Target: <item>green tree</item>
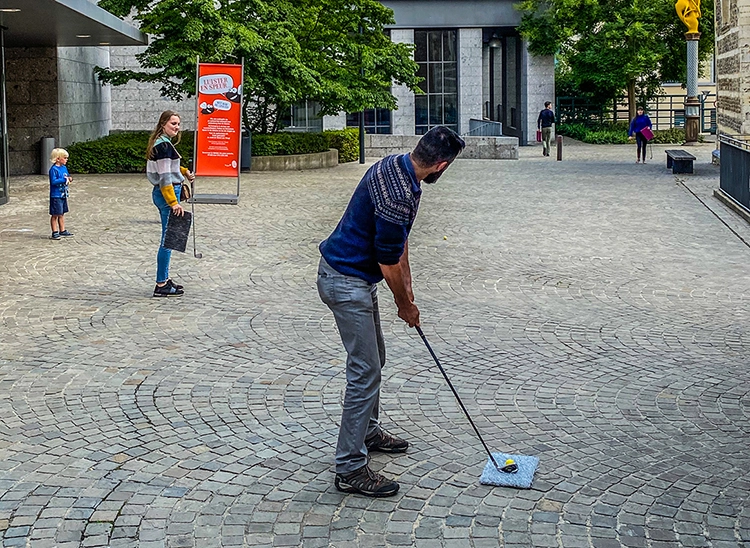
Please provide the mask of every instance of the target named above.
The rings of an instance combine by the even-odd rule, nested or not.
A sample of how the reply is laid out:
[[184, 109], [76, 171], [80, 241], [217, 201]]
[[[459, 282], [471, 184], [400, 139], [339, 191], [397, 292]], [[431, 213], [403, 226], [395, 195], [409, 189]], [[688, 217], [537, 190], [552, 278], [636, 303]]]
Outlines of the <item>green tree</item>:
[[[637, 100], [646, 101], [656, 96], [664, 81], [686, 81], [686, 48], [684, 34], [686, 29], [676, 14], [674, 0], [522, 0], [517, 6], [522, 13], [521, 33], [529, 42], [529, 48], [532, 54], [557, 55], [557, 73], [561, 88], [572, 94], [587, 96], [603, 107], [625, 91], [628, 97], [630, 115], [634, 117]], [[700, 20], [701, 38], [698, 52], [704, 61], [713, 50], [714, 35], [713, 24], [713, 0], [703, 0], [702, 10], [705, 15]]]
[[142, 70], [96, 69], [101, 81], [118, 86], [132, 80], [161, 84], [161, 94], [177, 100], [195, 95], [195, 56], [206, 62], [245, 63], [243, 94], [245, 98], [244, 122], [253, 132], [270, 133], [278, 131], [280, 113], [296, 102], [307, 99], [321, 104], [321, 114], [334, 114], [341, 111], [356, 112], [366, 108], [398, 108], [390, 89], [394, 82], [418, 91], [417, 65], [413, 60], [413, 45], [392, 43], [384, 32], [384, 26], [394, 22], [392, 11], [375, 0], [99, 0], [99, 6], [119, 16], [132, 15], [152, 40], [146, 50], [137, 56]]

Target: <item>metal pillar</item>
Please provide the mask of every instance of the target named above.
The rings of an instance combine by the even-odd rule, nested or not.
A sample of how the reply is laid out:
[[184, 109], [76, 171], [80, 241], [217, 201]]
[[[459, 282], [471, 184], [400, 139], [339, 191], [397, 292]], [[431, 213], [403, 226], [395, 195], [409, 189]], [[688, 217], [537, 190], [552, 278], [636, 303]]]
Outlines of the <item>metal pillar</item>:
[[4, 31], [8, 29], [0, 25], [0, 206], [9, 200], [9, 155], [8, 136], [7, 113], [6, 88], [5, 43]]
[[687, 45], [687, 95], [685, 103], [685, 128], [686, 140], [685, 145], [694, 145], [698, 143], [698, 136], [700, 129], [700, 108], [701, 104], [698, 95], [698, 44], [701, 34], [698, 32], [689, 32], [685, 34]]

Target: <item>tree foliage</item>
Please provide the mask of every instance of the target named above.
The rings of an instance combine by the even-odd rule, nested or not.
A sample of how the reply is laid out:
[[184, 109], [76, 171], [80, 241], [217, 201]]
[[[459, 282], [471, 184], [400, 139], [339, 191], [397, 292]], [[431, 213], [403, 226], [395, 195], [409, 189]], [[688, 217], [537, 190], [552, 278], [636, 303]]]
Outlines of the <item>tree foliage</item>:
[[[663, 82], [672, 81], [686, 82], [687, 67], [685, 34], [687, 30], [676, 14], [674, 0], [523, 0], [517, 5], [522, 13], [521, 34], [528, 39], [531, 54], [557, 55], [558, 87], [572, 94], [586, 96], [603, 105], [627, 90], [632, 116], [635, 112], [635, 100], [645, 101], [656, 96]], [[713, 0], [703, 0], [703, 17], [699, 20], [701, 35], [699, 51], [700, 60], [705, 60], [713, 50], [714, 35], [713, 22]]]
[[117, 70], [99, 68], [97, 72], [103, 82], [119, 85], [132, 81], [160, 83], [161, 94], [176, 100], [195, 95], [195, 69], [196, 55], [204, 62], [238, 63], [244, 58], [245, 123], [255, 132], [268, 133], [279, 130], [279, 114], [296, 102], [306, 99], [319, 102], [322, 114], [334, 114], [341, 111], [354, 112], [367, 108], [398, 108], [390, 89], [394, 82], [418, 90], [417, 66], [413, 61], [413, 45], [392, 43], [384, 32], [384, 26], [394, 22], [392, 11], [375, 0], [99, 0], [99, 6], [119, 16], [132, 15], [142, 31], [152, 36], [146, 51], [136, 56], [142, 70]]

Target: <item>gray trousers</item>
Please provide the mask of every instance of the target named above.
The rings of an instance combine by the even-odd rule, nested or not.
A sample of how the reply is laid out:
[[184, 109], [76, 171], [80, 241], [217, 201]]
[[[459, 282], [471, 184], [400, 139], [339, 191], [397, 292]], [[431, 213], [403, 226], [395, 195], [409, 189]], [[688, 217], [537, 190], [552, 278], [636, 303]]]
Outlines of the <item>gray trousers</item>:
[[543, 151], [546, 155], [550, 154], [551, 143], [552, 127], [542, 128], [542, 135]]
[[343, 275], [332, 268], [322, 257], [318, 269], [317, 286], [320, 297], [333, 313], [347, 355], [346, 366], [346, 387], [335, 459], [336, 474], [349, 473], [366, 465], [368, 452], [365, 446], [365, 439], [379, 431], [379, 399], [381, 380], [381, 370], [385, 362], [385, 346], [381, 328], [377, 297], [377, 286], [356, 277]]

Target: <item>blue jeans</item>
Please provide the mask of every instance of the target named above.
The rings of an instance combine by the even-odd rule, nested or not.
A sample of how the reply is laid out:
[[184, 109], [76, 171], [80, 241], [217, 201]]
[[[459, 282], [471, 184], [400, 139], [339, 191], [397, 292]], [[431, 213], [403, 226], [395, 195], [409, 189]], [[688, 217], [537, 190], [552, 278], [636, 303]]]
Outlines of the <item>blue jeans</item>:
[[[157, 267], [156, 282], [161, 283], [166, 282], [169, 278], [169, 268], [171, 256], [171, 250], [164, 247], [163, 243], [169, 216], [171, 209], [164, 198], [158, 185], [154, 185], [152, 193], [152, 200], [154, 204], [159, 210], [161, 220], [162, 230], [160, 245], [157, 255]], [[173, 187], [178, 201], [180, 197], [181, 185], [178, 184]]]
[[347, 355], [346, 368], [346, 388], [343, 405], [341, 422], [335, 458], [336, 473], [345, 474], [356, 470], [366, 465], [368, 452], [365, 445], [365, 440], [379, 431], [379, 399], [381, 380], [381, 371], [386, 358], [384, 341], [380, 321], [377, 297], [377, 285], [369, 283], [359, 278], [340, 274], [321, 258], [318, 270], [317, 285], [320, 298], [332, 311]]

